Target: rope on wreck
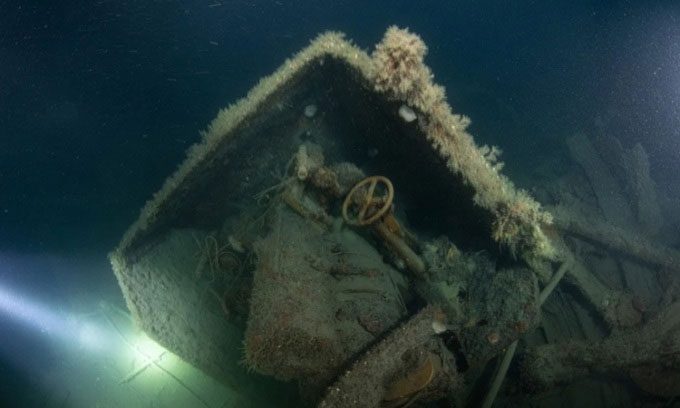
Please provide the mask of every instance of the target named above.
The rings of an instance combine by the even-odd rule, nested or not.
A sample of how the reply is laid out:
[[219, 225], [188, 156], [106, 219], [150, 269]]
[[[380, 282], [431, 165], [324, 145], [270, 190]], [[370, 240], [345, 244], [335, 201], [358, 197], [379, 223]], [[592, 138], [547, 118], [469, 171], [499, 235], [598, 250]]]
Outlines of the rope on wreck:
[[[153, 358], [142, 351], [132, 343], [122, 331], [105, 309], [101, 312], [105, 319], [117, 333], [121, 339], [131, 350], [135, 351], [147, 359], [147, 365], [153, 365], [169, 376], [182, 387], [187, 391], [207, 408], [210, 408], [210, 405], [204, 398], [191, 388], [183, 381], [169, 370], [165, 368], [157, 361], [160, 356], [156, 358]], [[123, 383], [128, 382], [124, 380]]]

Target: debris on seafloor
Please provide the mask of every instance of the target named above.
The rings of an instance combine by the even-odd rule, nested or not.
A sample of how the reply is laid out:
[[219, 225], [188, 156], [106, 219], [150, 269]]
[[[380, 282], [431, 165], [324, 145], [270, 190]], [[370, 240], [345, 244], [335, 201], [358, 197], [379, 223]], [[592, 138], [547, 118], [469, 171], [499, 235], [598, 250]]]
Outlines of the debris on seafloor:
[[[336, 33], [324, 34], [260, 83], [242, 100], [220, 112], [181, 166], [143, 210], [110, 257], [129, 308], [140, 327], [163, 346], [230, 387], [252, 406], [386, 407], [433, 406], [442, 402], [463, 406], [492, 405], [495, 401], [550, 406], [547, 390], [563, 386], [585, 405], [611, 405], [606, 393], [578, 393], [579, 387], [597, 367], [631, 377], [638, 388], [654, 395], [678, 395], [672, 386], [651, 386], [646, 374], [678, 372], [675, 323], [664, 310], [674, 310], [679, 293], [675, 284], [658, 284], [660, 278], [672, 283], [677, 251], [654, 241], [665, 232], [657, 218], [661, 211], [653, 196], [644, 151], [615, 147], [627, 163], [634, 163], [639, 172], [616, 178], [586, 137], [574, 138], [568, 146], [583, 171], [539, 192], [556, 212], [556, 222], [537, 202], [502, 175], [498, 147], [478, 146], [467, 131], [468, 118], [454, 114], [423, 60], [428, 49], [419, 37], [407, 30], [391, 27], [370, 57]], [[620, 184], [619, 193], [582, 191], [584, 176], [594, 185]], [[645, 240], [630, 241], [636, 227], [645, 230]], [[630, 345], [645, 348], [644, 358], [637, 358]], [[632, 393], [617, 396], [644, 402], [644, 396]], [[504, 377], [510, 366], [520, 369], [520, 376]], [[615, 375], [601, 387], [617, 387]], [[618, 350], [626, 353], [620, 362], [613, 361]], [[651, 339], [656, 329], [663, 330], [663, 338]], [[662, 357], [672, 365], [659, 368]]]

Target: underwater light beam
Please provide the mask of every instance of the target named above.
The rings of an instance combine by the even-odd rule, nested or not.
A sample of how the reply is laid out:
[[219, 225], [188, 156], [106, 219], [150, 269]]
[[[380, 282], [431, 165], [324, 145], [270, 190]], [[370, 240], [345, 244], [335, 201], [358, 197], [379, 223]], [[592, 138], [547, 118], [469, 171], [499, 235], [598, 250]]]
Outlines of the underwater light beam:
[[53, 336], [72, 344], [77, 344], [90, 350], [96, 350], [104, 347], [106, 337], [100, 328], [95, 325], [84, 323], [79, 324], [74, 321], [60, 316], [49, 307], [41, 304], [0, 285], [0, 312], [13, 319], [48, 336]]
[[137, 375], [146, 370], [149, 366], [154, 366], [167, 375], [187, 391], [203, 405], [208, 408], [210, 408], [210, 404], [198, 393], [195, 391], [180, 378], [171, 371], [161, 365], [160, 360], [163, 356], [170, 353], [160, 345], [151, 339], [144, 333], [134, 341], [129, 340], [128, 338], [109, 315], [103, 314], [115, 332], [117, 332], [123, 342], [132, 350], [141, 357], [144, 364], [126, 376], [120, 383], [124, 383], [134, 379]]
[[57, 316], [47, 308], [41, 306], [36, 303], [5, 288], [0, 286], [0, 312], [4, 313], [12, 318], [40, 331], [42, 333], [64, 335], [62, 328], [64, 322]]

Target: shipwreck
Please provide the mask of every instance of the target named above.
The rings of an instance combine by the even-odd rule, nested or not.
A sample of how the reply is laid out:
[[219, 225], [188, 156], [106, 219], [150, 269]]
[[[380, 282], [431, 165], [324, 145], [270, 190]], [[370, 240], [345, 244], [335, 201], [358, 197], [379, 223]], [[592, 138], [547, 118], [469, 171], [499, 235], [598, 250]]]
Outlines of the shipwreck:
[[[477, 145], [467, 130], [470, 119], [454, 112], [424, 61], [427, 49], [422, 39], [407, 30], [391, 26], [370, 55], [335, 32], [322, 34], [254, 87], [247, 96], [219, 112], [185, 160], [147, 204], [109, 257], [128, 306], [138, 325], [160, 344], [231, 388], [242, 400], [242, 406], [378, 407], [491, 405], [496, 402], [548, 405], [567, 393], [578, 404], [583, 389], [607, 389], [596, 396], [604, 406], [626, 398], [647, 401], [680, 395], [680, 307], [675, 279], [680, 263], [676, 250], [633, 232], [642, 224], [658, 231], [658, 209], [632, 206], [642, 221], [633, 226], [612, 223], [626, 197], [592, 197], [591, 208], [605, 204], [607, 212], [573, 204], [579, 200], [548, 189], [544, 193], [550, 212], [501, 173], [498, 147]], [[568, 142], [576, 161], [594, 178], [607, 173], [589, 138], [577, 135]], [[644, 297], [613, 281], [623, 268], [649, 288]], [[599, 253], [600, 272], [591, 271], [593, 253]], [[626, 397], [615, 392], [621, 388], [638, 390]], [[625, 155], [644, 164], [644, 154]], [[661, 274], [671, 283], [658, 284]]]

